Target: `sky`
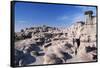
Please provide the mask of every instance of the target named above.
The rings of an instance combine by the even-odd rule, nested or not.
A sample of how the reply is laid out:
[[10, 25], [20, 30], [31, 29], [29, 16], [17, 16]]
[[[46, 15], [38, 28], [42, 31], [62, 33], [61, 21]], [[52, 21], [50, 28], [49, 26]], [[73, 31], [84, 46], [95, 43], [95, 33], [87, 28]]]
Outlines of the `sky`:
[[96, 7], [90, 6], [80, 6], [64, 5], [51, 4], [35, 3], [28, 3], [20, 2], [16, 2], [15, 5], [15, 32], [20, 32], [21, 29], [23, 29], [35, 26], [39, 26], [46, 25], [54, 27], [59, 27], [64, 28], [69, 26], [78, 21], [84, 21], [85, 15], [84, 17], [84, 12], [90, 10], [92, 10], [94, 14], [92, 15], [96, 15]]

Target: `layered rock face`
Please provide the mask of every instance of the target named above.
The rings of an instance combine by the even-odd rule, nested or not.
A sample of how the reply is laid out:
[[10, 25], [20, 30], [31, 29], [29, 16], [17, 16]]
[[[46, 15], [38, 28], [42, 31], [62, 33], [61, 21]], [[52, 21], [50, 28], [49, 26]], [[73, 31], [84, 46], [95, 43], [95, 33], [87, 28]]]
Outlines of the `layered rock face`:
[[15, 35], [15, 53], [15, 64], [19, 66], [27, 65], [31, 65], [48, 64], [54, 64], [67, 63], [80, 62], [97, 61], [97, 46], [96, 42], [97, 40], [96, 23], [96, 16], [92, 16], [92, 11], [86, 11], [85, 13], [86, 17], [85, 22], [81, 21], [77, 22], [68, 28], [63, 29], [54, 27], [50, 27], [45, 25], [37, 27], [33, 27], [29, 28], [26, 29], [21, 32], [16, 32]]

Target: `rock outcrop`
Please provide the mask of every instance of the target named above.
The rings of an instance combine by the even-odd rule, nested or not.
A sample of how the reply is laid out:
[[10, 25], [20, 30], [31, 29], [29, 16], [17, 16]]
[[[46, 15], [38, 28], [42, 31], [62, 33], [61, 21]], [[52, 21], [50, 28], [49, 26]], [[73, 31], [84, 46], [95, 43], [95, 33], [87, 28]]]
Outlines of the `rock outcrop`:
[[[84, 22], [82, 21], [77, 22], [68, 28], [62, 29], [54, 27], [50, 27], [45, 25], [41, 26], [28, 28], [25, 30], [21, 32], [16, 32], [15, 35], [15, 48], [17, 52], [16, 53], [15, 57], [20, 59], [14, 60], [16, 61], [16, 65], [23, 65], [22, 61], [21, 63], [20, 60], [28, 62], [26, 61], [28, 60], [23, 60], [22, 57], [24, 58], [23, 55], [28, 54], [36, 58], [36, 62], [32, 62], [28, 64], [24, 64], [25, 66], [26, 65], [32, 64], [30, 65], [47, 64], [52, 64], [67, 63], [80, 62], [97, 61], [97, 46], [96, 42], [97, 40], [96, 23], [96, 16], [92, 16], [92, 11], [87, 11], [85, 12], [86, 18]], [[17, 55], [22, 54], [22, 56], [20, 57]]]

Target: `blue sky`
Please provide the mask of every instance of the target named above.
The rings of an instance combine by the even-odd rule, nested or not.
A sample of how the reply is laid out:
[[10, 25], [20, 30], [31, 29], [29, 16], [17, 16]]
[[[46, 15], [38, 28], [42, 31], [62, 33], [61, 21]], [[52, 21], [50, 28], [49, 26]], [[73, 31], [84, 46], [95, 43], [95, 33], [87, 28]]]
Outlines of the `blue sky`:
[[48, 25], [54, 27], [66, 27], [76, 22], [77, 21], [82, 21], [80, 20], [84, 21], [84, 11], [89, 10], [91, 10], [95, 13], [92, 15], [96, 15], [96, 9], [95, 7], [79, 6], [63, 5], [48, 4], [30, 3], [16, 2], [15, 5], [15, 32], [18, 32], [22, 29], [29, 28], [27, 27], [37, 26]]

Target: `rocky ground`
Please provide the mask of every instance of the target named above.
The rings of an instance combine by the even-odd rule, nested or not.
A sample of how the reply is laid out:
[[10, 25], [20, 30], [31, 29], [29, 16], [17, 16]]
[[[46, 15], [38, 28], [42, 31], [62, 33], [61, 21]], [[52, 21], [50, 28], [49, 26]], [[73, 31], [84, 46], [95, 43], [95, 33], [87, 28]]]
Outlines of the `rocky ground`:
[[[15, 64], [18, 66], [33, 65], [50, 64], [56, 64], [69, 63], [80, 62], [84, 62], [97, 61], [97, 54], [96, 37], [96, 33], [94, 32], [92, 32], [92, 36], [90, 32], [90, 34], [86, 34], [86, 31], [85, 26], [87, 25], [82, 25], [84, 26], [80, 26], [84, 28], [81, 32], [79, 32], [81, 34], [77, 34], [79, 30], [81, 28], [79, 28], [76, 30], [72, 28], [69, 29], [71, 30], [65, 29], [60, 29], [53, 27], [46, 26], [38, 27], [27, 28], [27, 29], [21, 32], [15, 34]], [[73, 41], [77, 36], [77, 35], [81, 36], [80, 40], [80, 44], [78, 48], [77, 44], [77, 41]], [[76, 34], [73, 34], [73, 32], [75, 33], [76, 31]], [[78, 23], [77, 25], [79, 25]]]

